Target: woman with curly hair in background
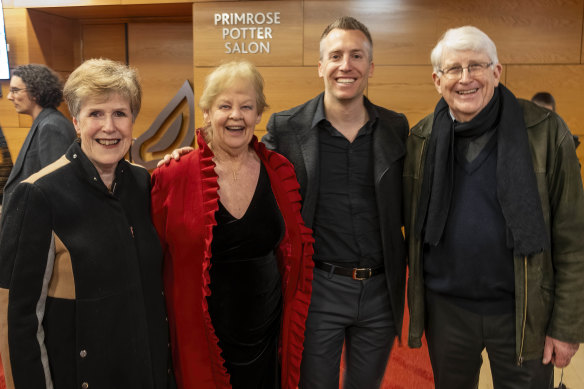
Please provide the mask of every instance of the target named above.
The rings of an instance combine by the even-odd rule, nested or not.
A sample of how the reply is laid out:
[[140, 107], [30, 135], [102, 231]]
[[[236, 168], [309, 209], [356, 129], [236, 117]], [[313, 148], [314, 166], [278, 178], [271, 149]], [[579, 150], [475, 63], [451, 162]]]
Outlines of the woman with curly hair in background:
[[74, 126], [57, 108], [63, 100], [63, 85], [59, 77], [54, 71], [43, 65], [35, 64], [20, 65], [12, 71], [9, 94], [6, 98], [13, 103], [17, 113], [32, 116], [33, 123], [20, 151], [4, 188], [4, 205], [8, 204], [9, 198], [16, 185], [63, 155], [76, 137]]

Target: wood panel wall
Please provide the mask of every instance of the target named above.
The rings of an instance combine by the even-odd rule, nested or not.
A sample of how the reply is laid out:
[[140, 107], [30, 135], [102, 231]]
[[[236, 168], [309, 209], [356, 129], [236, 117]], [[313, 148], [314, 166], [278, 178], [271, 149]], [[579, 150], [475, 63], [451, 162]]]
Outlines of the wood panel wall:
[[[301, 4], [303, 9], [303, 35], [297, 39], [303, 42], [303, 64], [289, 69], [285, 63], [295, 61], [296, 51], [292, 49], [288, 60], [276, 66], [286, 67], [286, 73], [299, 87], [284, 90], [268, 96], [274, 111], [293, 106], [286, 100], [301, 101], [309, 99], [315, 83], [322, 87], [322, 81], [317, 79], [318, 46], [320, 35], [326, 25], [337, 17], [346, 14], [354, 16], [368, 26], [373, 36], [375, 71], [367, 93], [375, 103], [406, 113], [412, 125], [432, 110], [438, 98], [431, 81], [430, 52], [442, 33], [448, 28], [469, 24], [475, 25], [491, 36], [497, 45], [500, 59], [505, 67], [518, 65], [540, 67], [545, 64], [547, 83], [542, 83], [536, 78], [518, 96], [529, 98], [535, 92], [546, 89], [553, 93], [558, 90], [558, 102], [567, 121], [574, 129], [584, 118], [584, 113], [560, 103], [559, 85], [554, 87], [554, 80], [563, 78], [562, 68], [567, 64], [580, 67], [583, 43], [582, 36], [584, 5], [583, 0], [563, 1], [542, 1], [522, 0], [511, 2], [498, 0], [476, 4], [465, 4], [455, 0], [432, 1], [428, 0], [412, 0], [405, 2], [399, 0], [325, 1], [286, 1]], [[200, 22], [195, 24], [195, 50], [196, 40], [221, 43], [220, 38], [210, 25], [209, 9], [227, 12], [255, 12], [282, 9], [281, 1], [249, 1], [243, 2], [195, 2], [194, 19], [198, 14]], [[215, 62], [199, 61], [195, 54], [195, 74], [210, 65], [216, 65], [229, 58], [242, 57], [250, 59], [267, 71], [267, 77], [281, 72], [266, 69], [274, 66], [257, 55], [215, 55]], [[584, 78], [571, 79], [569, 89], [576, 91], [584, 89]], [[504, 72], [504, 82], [510, 85], [526, 82], [518, 78], [514, 71], [508, 80]], [[283, 22], [281, 35], [291, 35], [295, 32]], [[291, 24], [295, 27], [298, 22], [295, 15], [290, 14]], [[313, 68], [314, 72], [307, 72], [301, 68]], [[268, 89], [272, 80], [267, 78]]]
[[[129, 48], [129, 63], [139, 70], [142, 82], [143, 94], [143, 100], [141, 112], [134, 126], [134, 134], [135, 138], [146, 131], [163, 109], [177, 93], [185, 81], [189, 80], [192, 86], [193, 68], [192, 23], [130, 23], [129, 28], [128, 42]], [[189, 110], [182, 107], [181, 111], [185, 125], [189, 119]], [[159, 153], [155, 155], [149, 154], [147, 160], [163, 156]], [[172, 123], [173, 115], [164, 123], [166, 128]], [[180, 142], [176, 140], [170, 149], [177, 147]], [[158, 139], [163, 134], [159, 133]], [[169, 40], [173, 44], [168, 44]]]
[[[304, 33], [296, 39], [303, 47], [302, 65], [289, 66], [298, 60], [295, 43], [290, 45], [288, 58], [275, 63], [257, 55], [215, 54], [215, 61], [201, 60], [195, 55], [195, 96], [200, 94], [203, 79], [209, 68], [231, 58], [247, 58], [259, 65], [266, 80], [266, 94], [271, 108], [257, 127], [257, 136], [263, 136], [269, 114], [301, 103], [322, 91], [323, 85], [317, 74], [318, 50], [320, 36], [324, 27], [338, 16], [352, 15], [367, 25], [373, 37], [375, 70], [367, 91], [368, 97], [375, 103], [406, 114], [412, 126], [433, 110], [439, 96], [432, 84], [429, 53], [446, 29], [471, 24], [481, 28], [495, 41], [503, 68], [502, 81], [519, 97], [528, 99], [538, 91], [548, 91], [556, 97], [558, 113], [564, 118], [573, 132], [584, 139], [584, 109], [580, 106], [584, 100], [584, 41], [582, 36], [584, 8], [584, 0], [565, 1], [523, 0], [511, 2], [500, 0], [472, 4], [451, 0], [412, 0], [405, 2], [399, 0], [321, 1], [286, 1], [288, 9], [293, 9], [293, 3], [303, 6], [301, 21], [295, 12], [285, 10], [280, 1], [212, 2], [195, 2], [192, 17], [200, 22], [194, 24], [195, 53], [198, 47], [196, 42], [215, 42], [218, 48], [222, 42], [209, 14], [215, 12], [257, 12], [282, 11], [281, 37], [294, 35], [300, 22]], [[584, 156], [584, 145], [577, 150], [582, 163]]]
[[[134, 61], [141, 72], [145, 85], [144, 106], [135, 136], [145, 131], [153, 117], [165, 106], [180, 80], [187, 79], [194, 83], [195, 99], [200, 95], [204, 78], [214, 66], [231, 59], [246, 58], [257, 64], [266, 80], [266, 94], [270, 108], [257, 128], [257, 135], [262, 136], [270, 113], [291, 107], [312, 98], [324, 88], [317, 71], [319, 37], [324, 27], [338, 16], [352, 15], [366, 24], [373, 35], [375, 71], [366, 93], [373, 102], [406, 114], [412, 126], [432, 110], [439, 97], [432, 84], [429, 53], [446, 28], [470, 24], [480, 27], [495, 41], [504, 71], [502, 80], [518, 97], [529, 98], [536, 92], [546, 89], [556, 97], [559, 112], [574, 133], [584, 138], [584, 110], [580, 107], [584, 99], [584, 0], [495, 0], [477, 3], [462, 2], [455, 0], [362, 0], [358, 1], [306, 0], [245, 1], [59, 0], [52, 1], [50, 9], [43, 0], [5, 0], [6, 29], [11, 46], [11, 66], [35, 60], [59, 67], [59, 71], [67, 73], [85, 57], [99, 55]], [[272, 26], [271, 54], [225, 54], [221, 27], [214, 24], [213, 15], [218, 12], [280, 12], [281, 24]], [[191, 19], [176, 30], [168, 27], [149, 30], [148, 24], [165, 23], [144, 9], [147, 5], [160, 4], [176, 7], [180, 3], [192, 3]], [[4, 97], [0, 102], [0, 114], [3, 127], [24, 129], [31, 124], [14, 113]], [[145, 26], [131, 26], [133, 14], [149, 17]], [[17, 135], [10, 134], [11, 149], [18, 149]], [[142, 55], [144, 39], [151, 41], [147, 55]], [[197, 109], [196, 125], [203, 124]], [[583, 145], [578, 151], [582, 161], [584, 154]], [[7, 94], [7, 83], [2, 83], [3, 93]]]
[[[79, 31], [75, 21], [55, 15], [48, 15], [37, 11], [18, 8], [10, 8], [5, 6], [4, 14], [7, 39], [10, 46], [9, 59], [11, 69], [20, 64], [35, 63], [45, 64], [53, 69], [65, 79], [80, 61], [79, 56]], [[15, 159], [21, 146], [32, 123], [30, 116], [17, 114], [14, 110], [12, 103], [6, 99], [9, 88], [9, 81], [3, 81], [0, 86], [2, 90], [2, 97], [0, 101], [0, 123], [7, 141], [12, 158]], [[63, 104], [59, 109], [68, 115], [67, 108]]]

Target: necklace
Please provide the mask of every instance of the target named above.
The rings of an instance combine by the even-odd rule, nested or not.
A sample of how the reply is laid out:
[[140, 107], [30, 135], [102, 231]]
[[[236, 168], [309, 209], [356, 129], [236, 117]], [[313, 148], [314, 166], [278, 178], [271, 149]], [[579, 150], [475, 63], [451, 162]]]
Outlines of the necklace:
[[215, 153], [215, 157], [216, 165], [220, 164], [222, 169], [229, 170], [231, 171], [232, 180], [235, 182], [239, 181], [238, 180], [238, 175], [243, 166], [245, 161], [242, 161], [236, 170], [233, 166], [235, 165], [234, 163], [228, 164], [223, 158], [219, 157]]
[[241, 169], [242, 165], [241, 165], [236, 169], [232, 167], [228, 167], [224, 160], [218, 159], [216, 159], [216, 165], [220, 164], [220, 168], [225, 171], [229, 176], [229, 170], [231, 173], [231, 177], [234, 182], [237, 182], [239, 178], [238, 174]]

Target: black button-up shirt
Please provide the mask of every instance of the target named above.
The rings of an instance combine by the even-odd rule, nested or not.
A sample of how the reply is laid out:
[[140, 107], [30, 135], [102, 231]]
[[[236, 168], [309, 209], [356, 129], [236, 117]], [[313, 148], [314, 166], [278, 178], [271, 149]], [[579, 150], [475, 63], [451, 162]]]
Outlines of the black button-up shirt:
[[314, 260], [350, 267], [377, 267], [383, 265], [383, 258], [379, 219], [375, 194], [372, 143], [378, 115], [373, 106], [365, 98], [365, 105], [370, 119], [359, 131], [353, 142], [349, 142], [325, 117], [322, 101], [317, 111], [313, 123], [319, 133], [319, 192], [313, 227], [315, 242]]

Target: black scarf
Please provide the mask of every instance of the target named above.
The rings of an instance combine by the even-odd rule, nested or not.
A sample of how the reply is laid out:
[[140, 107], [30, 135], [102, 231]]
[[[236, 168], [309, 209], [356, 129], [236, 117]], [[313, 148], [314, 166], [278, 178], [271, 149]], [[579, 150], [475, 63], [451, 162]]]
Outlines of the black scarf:
[[522, 109], [513, 94], [500, 83], [491, 100], [479, 114], [469, 122], [461, 123], [454, 122], [451, 118], [448, 105], [442, 97], [435, 108], [432, 132], [430, 136], [415, 228], [417, 237], [430, 245], [436, 246], [440, 243], [449, 212], [453, 187], [454, 151], [454, 137], [476, 137], [496, 127], [497, 145], [497, 194], [508, 229], [507, 247], [513, 248], [515, 255], [522, 256], [535, 254], [549, 248], [550, 246], [537, 186]]

